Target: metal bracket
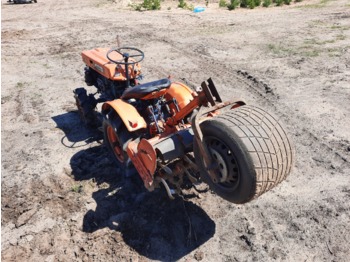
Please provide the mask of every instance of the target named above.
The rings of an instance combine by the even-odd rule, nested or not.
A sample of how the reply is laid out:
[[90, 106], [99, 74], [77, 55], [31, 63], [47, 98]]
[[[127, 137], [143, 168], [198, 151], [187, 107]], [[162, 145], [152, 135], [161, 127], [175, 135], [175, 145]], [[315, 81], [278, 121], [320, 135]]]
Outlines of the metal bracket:
[[205, 81], [203, 82], [202, 82], [201, 86], [205, 94], [207, 99], [211, 106], [215, 106], [216, 103], [221, 103], [222, 101], [222, 100], [211, 78], [210, 78], [206, 81], [208, 81], [208, 86]]
[[207, 146], [203, 140], [203, 134], [200, 128], [199, 123], [199, 119], [201, 115], [202, 115], [206, 108], [202, 106], [199, 110], [199, 111], [193, 119], [192, 122], [192, 128], [194, 132], [196, 141], [204, 161], [204, 164], [207, 170], [206, 170], [214, 183], [217, 183], [219, 180], [219, 176], [214, 171], [213, 160]]

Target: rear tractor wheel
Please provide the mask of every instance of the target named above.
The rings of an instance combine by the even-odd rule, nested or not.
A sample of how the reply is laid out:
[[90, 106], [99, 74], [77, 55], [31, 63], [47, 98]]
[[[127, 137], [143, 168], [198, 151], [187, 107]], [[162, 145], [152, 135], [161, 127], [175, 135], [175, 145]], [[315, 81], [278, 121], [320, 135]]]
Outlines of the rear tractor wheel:
[[194, 144], [194, 152], [197, 164], [201, 170], [200, 174], [202, 178], [216, 194], [229, 201], [238, 204], [246, 203], [256, 198], [271, 189], [284, 180], [289, 174], [294, 161], [294, 148], [290, 139], [285, 131], [275, 118], [260, 108], [249, 106], [244, 106], [231, 110], [203, 122], [200, 125], [203, 135], [203, 139], [208, 148], [216, 167], [215, 171], [218, 175], [219, 181], [214, 182], [209, 175], [206, 170], [196, 142]]
[[136, 171], [128, 155], [127, 156], [126, 148], [128, 144], [133, 138], [124, 125], [121, 120], [118, 116], [116, 116], [115, 112], [111, 112], [108, 117], [109, 118], [105, 117], [103, 122], [104, 140], [106, 146], [112, 155], [116, 163], [119, 168], [122, 175], [126, 177], [132, 176]]

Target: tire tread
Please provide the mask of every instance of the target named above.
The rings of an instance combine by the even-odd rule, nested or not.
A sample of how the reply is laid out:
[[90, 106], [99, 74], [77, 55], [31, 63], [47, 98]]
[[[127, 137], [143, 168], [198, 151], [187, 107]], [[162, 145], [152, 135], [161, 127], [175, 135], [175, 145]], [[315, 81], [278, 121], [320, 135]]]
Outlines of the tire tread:
[[221, 115], [217, 116], [216, 120], [220, 121], [233, 131], [239, 137], [246, 148], [253, 162], [256, 175], [256, 186], [254, 195], [252, 199], [254, 199], [266, 192], [270, 190], [285, 179], [290, 173], [294, 160], [294, 147], [286, 132], [277, 119], [273, 116], [262, 109], [254, 106], [243, 106], [236, 109], [228, 111]]

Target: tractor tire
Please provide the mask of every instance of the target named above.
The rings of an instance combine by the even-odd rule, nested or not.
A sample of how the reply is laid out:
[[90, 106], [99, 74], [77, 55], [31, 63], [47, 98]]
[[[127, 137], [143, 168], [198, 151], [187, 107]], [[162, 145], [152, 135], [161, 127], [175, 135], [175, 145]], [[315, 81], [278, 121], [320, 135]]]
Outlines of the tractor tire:
[[92, 86], [96, 84], [97, 73], [95, 71], [88, 67], [85, 67], [84, 70], [84, 76], [85, 82], [88, 86]]
[[259, 108], [251, 106], [241, 106], [241, 107], [231, 110], [210, 119], [203, 121], [200, 125], [203, 135], [203, 139], [206, 144], [217, 167], [215, 172], [218, 172], [220, 182], [214, 183], [206, 170], [196, 140], [194, 143], [194, 151], [196, 162], [200, 169], [200, 174], [203, 181], [207, 183], [214, 192], [226, 200], [238, 204], [247, 203], [273, 188], [287, 177], [291, 171], [295, 156], [294, 147], [286, 132], [276, 118], [265, 111]]
[[129, 177], [133, 175], [137, 172], [130, 159], [126, 151], [127, 144], [133, 139], [132, 135], [126, 128], [119, 117], [113, 112], [108, 116], [110, 117], [105, 117], [103, 122], [104, 142], [105, 145], [111, 153], [116, 164], [120, 170], [120, 174], [124, 177]]

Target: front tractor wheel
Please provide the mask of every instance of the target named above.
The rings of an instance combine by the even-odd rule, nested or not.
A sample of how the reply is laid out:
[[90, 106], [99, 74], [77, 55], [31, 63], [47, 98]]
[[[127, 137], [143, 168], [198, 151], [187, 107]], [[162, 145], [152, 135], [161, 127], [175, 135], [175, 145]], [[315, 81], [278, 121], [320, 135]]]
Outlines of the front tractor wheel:
[[207, 146], [211, 155], [217, 174], [218, 181], [214, 182], [211, 178], [206, 170], [196, 142], [194, 144], [194, 152], [197, 164], [200, 167], [202, 180], [207, 183], [216, 194], [229, 201], [238, 204], [246, 203], [256, 198], [274, 187], [281, 182], [289, 175], [294, 159], [294, 148], [287, 134], [278, 121], [271, 115], [259, 108], [248, 106], [243, 106], [236, 109], [231, 110], [203, 122], [200, 125], [203, 135], [203, 139]]

